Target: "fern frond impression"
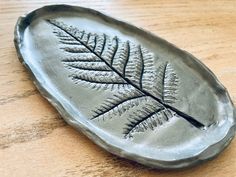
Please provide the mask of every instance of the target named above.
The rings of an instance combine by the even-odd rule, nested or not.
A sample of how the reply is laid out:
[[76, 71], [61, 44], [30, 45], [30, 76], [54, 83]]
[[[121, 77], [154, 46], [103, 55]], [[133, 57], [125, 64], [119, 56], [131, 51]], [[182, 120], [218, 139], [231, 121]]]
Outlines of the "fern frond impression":
[[165, 69], [165, 74], [164, 81], [163, 86], [164, 84], [163, 93], [163, 101], [168, 104], [173, 104], [177, 100], [176, 95], [176, 93], [178, 89], [178, 84], [179, 80], [171, 65], [168, 63], [167, 62]]
[[161, 108], [150, 109], [146, 108], [142, 108], [145, 110], [139, 111], [133, 115], [132, 116], [129, 123], [128, 123], [124, 129], [124, 132], [123, 132], [126, 138], [134, 137], [133, 136], [132, 134], [136, 132], [144, 132], [144, 131], [149, 129], [152, 130], [158, 126], [162, 125], [163, 124], [168, 121], [169, 121], [169, 117], [167, 115], [167, 109], [163, 108], [165, 107], [159, 107]]
[[123, 133], [125, 138], [132, 137], [135, 132], [143, 132], [148, 129], [152, 130], [168, 121], [174, 116], [184, 119], [193, 125], [198, 128], [205, 126], [192, 117], [172, 106], [177, 101], [177, 92], [179, 88], [179, 79], [172, 65], [168, 62], [159, 64], [159, 67], [155, 67], [157, 61], [154, 55], [145, 48], [130, 41], [123, 41], [116, 36], [112, 37], [105, 34], [99, 34], [88, 32], [79, 29], [54, 20], [47, 20], [54, 28], [54, 33], [57, 37], [61, 46], [61, 50], [65, 51], [68, 55], [61, 61], [64, 65], [72, 74], [69, 76], [75, 84], [80, 84], [92, 89], [112, 90], [114, 94], [110, 97], [101, 105], [97, 107], [91, 120], [104, 120], [111, 118], [115, 115], [121, 116], [125, 112], [129, 113], [128, 123], [124, 129]]
[[113, 95], [112, 97], [107, 99], [105, 103], [104, 103], [95, 110], [94, 113], [95, 113], [92, 119], [101, 118], [105, 119], [107, 117], [111, 117], [110, 113], [111, 114], [113, 115], [117, 114], [120, 116], [125, 112], [134, 107], [139, 105], [142, 102], [147, 102], [150, 98], [145, 95], [142, 94], [142, 93], [134, 91], [135, 92], [129, 91], [125, 92], [118, 92], [118, 93]]

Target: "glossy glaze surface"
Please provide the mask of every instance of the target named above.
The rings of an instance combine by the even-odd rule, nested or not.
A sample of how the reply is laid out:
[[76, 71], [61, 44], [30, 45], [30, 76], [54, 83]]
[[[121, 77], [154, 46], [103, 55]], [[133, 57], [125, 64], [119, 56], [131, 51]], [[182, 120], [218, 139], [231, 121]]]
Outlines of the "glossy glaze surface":
[[[175, 47], [162, 39], [131, 25], [116, 20], [90, 9], [67, 6], [49, 6], [30, 13], [19, 20], [16, 29], [16, 45], [20, 58], [34, 76], [36, 84], [45, 97], [55, 106], [69, 124], [82, 131], [98, 144], [114, 154], [134, 160], [144, 164], [161, 168], [179, 168], [193, 165], [216, 155], [228, 144], [234, 134], [234, 123], [233, 107], [226, 91], [211, 72], [207, 68], [191, 55]], [[137, 102], [130, 102], [130, 98], [138, 98]]]

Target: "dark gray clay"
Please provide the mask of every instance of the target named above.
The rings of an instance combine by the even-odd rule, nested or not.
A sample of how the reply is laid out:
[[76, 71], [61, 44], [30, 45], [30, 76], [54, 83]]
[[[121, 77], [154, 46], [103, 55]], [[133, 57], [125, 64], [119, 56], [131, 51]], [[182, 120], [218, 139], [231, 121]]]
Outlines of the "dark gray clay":
[[32, 75], [34, 82], [43, 96], [47, 98], [69, 124], [81, 131], [97, 144], [113, 154], [133, 160], [143, 164], [159, 168], [172, 169], [192, 166], [215, 156], [223, 150], [233, 138], [235, 131], [235, 117], [233, 105], [227, 92], [211, 71], [198, 60], [187, 52], [181, 50], [164, 40], [148, 32], [124, 22], [114, 19], [92, 9], [63, 5], [54, 5], [41, 8], [19, 18], [15, 30], [15, 44], [20, 61], [25, 65]]

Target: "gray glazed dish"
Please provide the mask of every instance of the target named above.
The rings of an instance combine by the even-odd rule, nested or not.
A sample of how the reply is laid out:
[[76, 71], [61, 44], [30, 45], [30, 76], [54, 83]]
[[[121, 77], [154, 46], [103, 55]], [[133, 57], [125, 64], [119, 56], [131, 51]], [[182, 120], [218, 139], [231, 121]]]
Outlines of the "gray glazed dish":
[[230, 143], [235, 133], [235, 116], [234, 107], [228, 93], [212, 72], [195, 57], [160, 38], [146, 31], [88, 8], [64, 5], [52, 5], [37, 9], [18, 19], [15, 29], [15, 45], [19, 59], [29, 71], [35, 84], [40, 92], [59, 112], [65, 120], [76, 129], [82, 132], [97, 144], [108, 151], [119, 156], [136, 161], [143, 164], [157, 168], [174, 169], [192, 166], [212, 158], [217, 155]]

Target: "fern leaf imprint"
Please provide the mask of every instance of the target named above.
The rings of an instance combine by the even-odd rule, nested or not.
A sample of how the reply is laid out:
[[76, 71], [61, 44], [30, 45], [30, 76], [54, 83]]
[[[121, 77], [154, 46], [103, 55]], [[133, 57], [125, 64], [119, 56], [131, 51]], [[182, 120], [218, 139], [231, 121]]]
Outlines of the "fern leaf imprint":
[[[68, 53], [68, 57], [62, 60], [64, 65], [71, 73], [70, 77], [74, 83], [83, 85], [92, 89], [103, 90], [112, 90], [113, 95], [106, 100], [102, 105], [98, 105], [97, 109], [93, 111], [92, 121], [110, 119], [115, 115], [121, 116], [125, 112], [129, 112], [128, 124], [124, 125], [124, 131], [122, 132], [125, 138], [133, 137], [136, 132], [144, 132], [148, 129], [153, 130], [167, 122], [173, 117], [183, 118], [195, 127], [200, 128], [205, 126], [194, 118], [178, 109], [173, 106], [178, 99], [179, 79], [174, 69], [170, 62], [163, 62], [156, 59], [155, 55], [140, 45], [129, 41], [123, 41], [116, 36], [109, 36], [105, 34], [99, 34], [90, 32], [74, 27], [69, 26], [61, 22], [54, 20], [47, 20], [54, 28], [54, 33], [57, 37], [60, 43], [61, 49]], [[159, 67], [155, 68], [155, 62], [158, 62]], [[134, 114], [132, 108], [136, 110]]]

